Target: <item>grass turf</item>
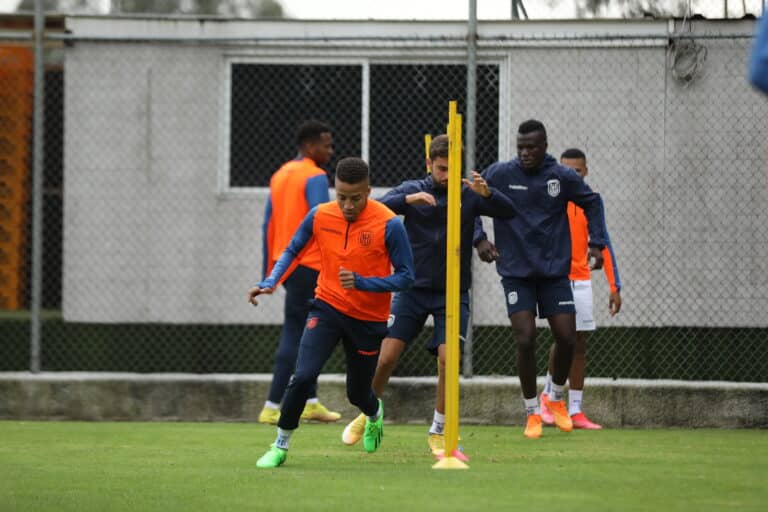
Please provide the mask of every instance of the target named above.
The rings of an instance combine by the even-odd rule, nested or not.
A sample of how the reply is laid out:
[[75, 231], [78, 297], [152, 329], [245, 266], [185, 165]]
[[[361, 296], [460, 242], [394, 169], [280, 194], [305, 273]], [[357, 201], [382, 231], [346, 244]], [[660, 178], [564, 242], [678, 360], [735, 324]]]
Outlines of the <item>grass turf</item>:
[[434, 470], [426, 445], [425, 426], [386, 425], [383, 446], [376, 454], [365, 454], [361, 446], [344, 447], [339, 438], [344, 425], [302, 425], [293, 438], [286, 465], [272, 470], [256, 469], [255, 462], [274, 439], [274, 427], [246, 424], [172, 423], [0, 422], [0, 511], [181, 510], [291, 510], [440, 511], [465, 510], [582, 510], [586, 511], [645, 510], [663, 511], [764, 510], [768, 499], [768, 432], [757, 430], [609, 430], [566, 434], [547, 428], [542, 440], [525, 440], [521, 427], [462, 426], [462, 443], [471, 459], [469, 470]]

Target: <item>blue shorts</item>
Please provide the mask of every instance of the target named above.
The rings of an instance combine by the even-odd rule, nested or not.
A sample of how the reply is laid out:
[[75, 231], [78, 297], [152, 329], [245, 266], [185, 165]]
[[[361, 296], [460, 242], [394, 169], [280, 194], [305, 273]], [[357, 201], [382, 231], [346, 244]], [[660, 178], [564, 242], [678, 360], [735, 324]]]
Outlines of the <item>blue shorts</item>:
[[[445, 292], [422, 289], [412, 289], [395, 294], [388, 323], [388, 332], [387, 337], [401, 340], [407, 344], [417, 337], [423, 328], [429, 315], [433, 316], [435, 326], [433, 335], [427, 346], [427, 350], [436, 355], [439, 346], [445, 343], [445, 329], [446, 325], [445, 308]], [[468, 292], [461, 292], [460, 297], [460, 327], [461, 345], [463, 350], [463, 340], [467, 330], [469, 314], [469, 297]]]
[[560, 278], [519, 278], [503, 277], [501, 281], [504, 291], [507, 310], [509, 316], [520, 311], [530, 311], [536, 314], [538, 305], [538, 317], [543, 318], [562, 313], [575, 313], [574, 299], [569, 278], [565, 276]]

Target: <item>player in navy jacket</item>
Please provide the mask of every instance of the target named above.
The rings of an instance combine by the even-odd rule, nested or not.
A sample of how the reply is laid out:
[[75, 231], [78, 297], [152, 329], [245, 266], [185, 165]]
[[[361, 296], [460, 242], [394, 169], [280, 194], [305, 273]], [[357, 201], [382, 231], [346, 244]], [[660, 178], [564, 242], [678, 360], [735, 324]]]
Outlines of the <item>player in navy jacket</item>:
[[[606, 244], [602, 200], [573, 169], [560, 165], [555, 158], [547, 154], [547, 137], [544, 124], [530, 119], [519, 126], [517, 137], [517, 159], [493, 164], [482, 173], [489, 186], [504, 192], [516, 205], [517, 215], [510, 219], [494, 219], [494, 254], [498, 272], [502, 279], [507, 308], [517, 346], [517, 367], [527, 414], [526, 437], [537, 438], [541, 436], [541, 415], [537, 399], [535, 345], [536, 334], [535, 317], [547, 318], [555, 341], [553, 388], [550, 398], [557, 426], [564, 431], [570, 431], [573, 426], [563, 399], [563, 387], [568, 377], [576, 335], [574, 301], [569, 279], [571, 260], [571, 245], [567, 207], [569, 200], [582, 208], [587, 218], [589, 234], [589, 256], [593, 261], [592, 268], [600, 268], [602, 264], [601, 250]], [[491, 244], [486, 239], [478, 244]]]
[[[424, 179], [406, 181], [378, 199], [393, 211], [404, 216], [404, 223], [413, 251], [415, 271], [415, 281], [412, 289], [399, 292], [393, 300], [387, 335], [383, 342], [373, 382], [374, 392], [381, 395], [403, 351], [420, 333], [428, 317], [432, 314], [435, 324], [434, 333], [426, 348], [438, 358], [438, 383], [433, 423], [428, 436], [428, 443], [435, 455], [444, 449], [443, 428], [444, 424], [445, 334], [445, 313], [448, 158], [448, 137], [442, 134], [433, 139], [427, 164], [432, 174]], [[469, 313], [469, 301], [468, 290], [471, 285], [472, 236], [475, 217], [479, 215], [511, 217], [516, 213], [515, 205], [505, 194], [488, 187], [479, 173], [473, 173], [473, 180], [464, 180], [461, 193], [461, 262], [460, 329], [462, 337], [466, 331]], [[355, 444], [362, 435], [365, 418], [362, 414], [349, 424], [342, 435], [343, 443]]]

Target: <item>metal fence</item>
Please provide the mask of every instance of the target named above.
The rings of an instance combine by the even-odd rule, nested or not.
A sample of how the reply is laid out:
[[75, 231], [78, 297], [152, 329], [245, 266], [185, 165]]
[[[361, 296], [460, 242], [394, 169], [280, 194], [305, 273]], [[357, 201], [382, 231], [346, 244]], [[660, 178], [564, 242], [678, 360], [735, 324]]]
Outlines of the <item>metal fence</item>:
[[[45, 87], [41, 371], [270, 372], [282, 316], [282, 293], [267, 299], [256, 310], [245, 302], [246, 289], [260, 278], [260, 234], [268, 176], [293, 155], [292, 130], [300, 120], [319, 117], [333, 125], [337, 157], [360, 154], [371, 163], [374, 196], [403, 181], [423, 175], [423, 134], [444, 132], [449, 99], [466, 106], [466, 44], [460, 37], [401, 34], [383, 35], [371, 21], [372, 36], [236, 38], [145, 35], [126, 37], [120, 31], [139, 30], [141, 20], [70, 19], [71, 35], [48, 36]], [[626, 30], [607, 35], [598, 23], [576, 35], [521, 32], [514, 37], [479, 36], [477, 59], [476, 168], [513, 157], [517, 123], [537, 117], [547, 126], [551, 154], [576, 146], [588, 153], [589, 183], [604, 196], [608, 224], [624, 286], [622, 313], [609, 319], [605, 278], [594, 274], [597, 332], [589, 339], [589, 376], [766, 381], [768, 360], [761, 349], [768, 338], [768, 101], [750, 89], [744, 78], [752, 23], [721, 26], [700, 22], [695, 28], [627, 23]], [[32, 47], [28, 42], [3, 40], [0, 49], [0, 372], [30, 369]], [[505, 314], [504, 297], [494, 268], [474, 261], [472, 341], [464, 375], [514, 374], [514, 344]], [[435, 364], [423, 348], [430, 326], [405, 354], [397, 375], [433, 375]], [[551, 336], [542, 322], [538, 341], [541, 373]], [[343, 372], [340, 350], [324, 371]]]

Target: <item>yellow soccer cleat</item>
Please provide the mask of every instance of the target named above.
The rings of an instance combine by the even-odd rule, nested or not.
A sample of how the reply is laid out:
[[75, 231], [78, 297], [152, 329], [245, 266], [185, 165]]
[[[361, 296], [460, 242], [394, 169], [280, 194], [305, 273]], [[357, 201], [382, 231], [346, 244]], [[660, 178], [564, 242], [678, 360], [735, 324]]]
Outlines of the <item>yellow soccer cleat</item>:
[[325, 406], [318, 402], [313, 403], [307, 403], [301, 415], [300, 419], [303, 421], [316, 421], [329, 423], [337, 421], [341, 418], [341, 414], [337, 412], [329, 411]]
[[537, 414], [531, 414], [527, 416], [527, 420], [526, 427], [524, 433], [525, 437], [532, 439], [536, 439], [541, 437], [542, 433], [542, 419], [541, 415]]
[[445, 440], [443, 434], [430, 433], [428, 436], [428, 445], [433, 455], [438, 456], [442, 456], [445, 451]]
[[272, 408], [265, 406], [260, 413], [258, 417], [258, 422], [264, 424], [268, 424], [275, 425], [278, 423], [280, 416], [280, 410]]
[[342, 434], [342, 440], [345, 445], [355, 445], [362, 437], [364, 432], [366, 421], [366, 416], [362, 413], [346, 426]]
[[564, 401], [552, 401], [550, 400], [547, 405], [548, 408], [554, 417], [555, 424], [562, 432], [571, 432], [573, 428], [573, 424]]

